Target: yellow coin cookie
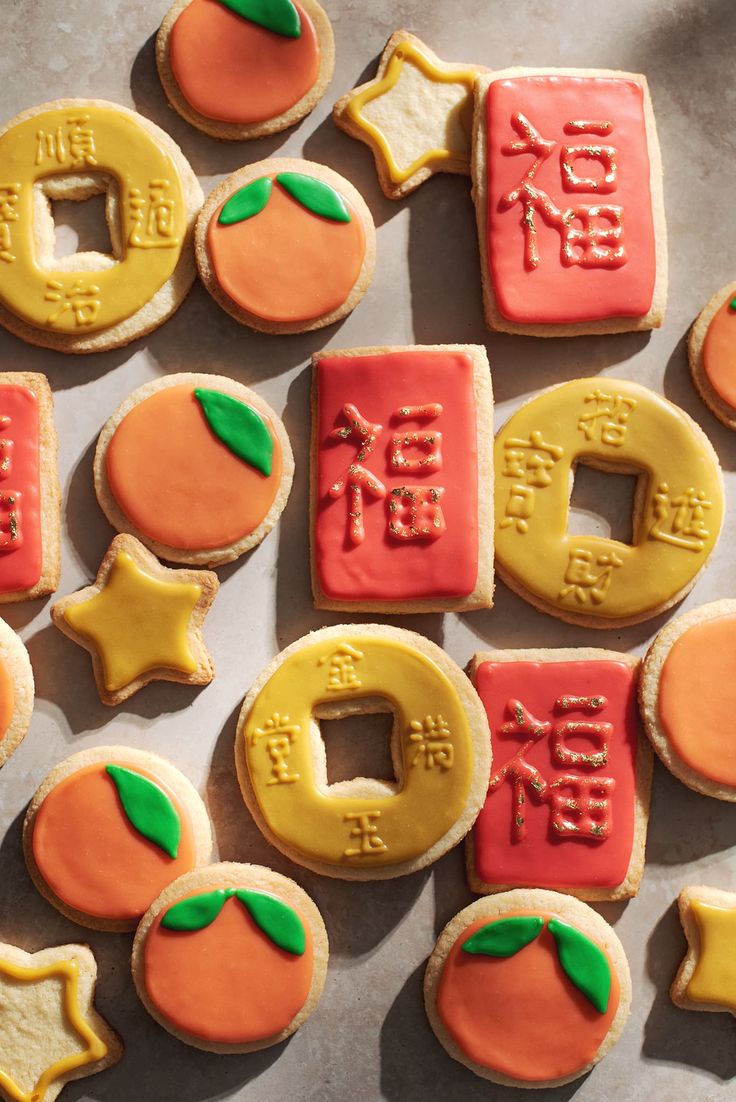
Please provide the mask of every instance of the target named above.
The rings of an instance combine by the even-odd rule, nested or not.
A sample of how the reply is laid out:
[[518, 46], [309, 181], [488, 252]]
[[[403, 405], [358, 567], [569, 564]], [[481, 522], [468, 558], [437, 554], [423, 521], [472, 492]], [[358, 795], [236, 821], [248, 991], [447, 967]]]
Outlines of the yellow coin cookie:
[[[414, 633], [375, 624], [321, 629], [284, 650], [260, 676], [242, 706], [236, 745], [236, 763], [244, 797], [265, 837], [294, 860], [324, 874], [347, 879], [389, 878], [421, 868], [441, 856], [467, 833], [484, 800], [490, 769], [490, 739], [485, 713], [470, 683], [440, 648]], [[393, 712], [392, 754], [396, 783], [358, 777], [332, 786], [327, 783], [325, 748], [319, 733], [318, 720], [381, 712]]]
[[[722, 476], [716, 455], [704, 432], [683, 410], [643, 386], [624, 380], [592, 377], [554, 387], [521, 407], [498, 433], [495, 446], [496, 480], [496, 562], [502, 578], [513, 590], [540, 609], [568, 621], [592, 627], [618, 627], [640, 622], [670, 607], [689, 591], [716, 544], [723, 518], [724, 502]], [[569, 534], [568, 521], [571, 475], [578, 462], [613, 473], [638, 475], [630, 544], [598, 536]]]
[[[159, 325], [178, 307], [195, 276], [190, 239], [191, 226], [202, 201], [201, 189], [188, 163], [170, 137], [136, 112], [99, 100], [59, 100], [22, 113], [0, 130], [0, 163], [4, 167], [0, 187], [0, 322], [27, 341], [71, 352], [88, 352], [122, 345]], [[104, 192], [113, 254], [86, 252], [59, 259], [54, 256], [54, 230], [50, 202], [59, 199], [82, 200]]]

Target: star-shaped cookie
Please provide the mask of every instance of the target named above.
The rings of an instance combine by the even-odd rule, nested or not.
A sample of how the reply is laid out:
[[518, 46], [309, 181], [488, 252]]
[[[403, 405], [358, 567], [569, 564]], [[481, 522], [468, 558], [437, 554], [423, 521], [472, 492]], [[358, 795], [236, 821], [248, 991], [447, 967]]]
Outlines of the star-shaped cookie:
[[333, 117], [336, 124], [352, 136], [366, 143], [373, 150], [381, 187], [388, 198], [401, 199], [437, 171], [469, 175], [473, 104], [473, 85], [478, 74], [488, 71], [483, 66], [445, 63], [418, 38], [405, 30], [398, 30], [390, 38], [382, 54], [375, 78], [346, 94], [333, 107]]
[[681, 891], [678, 901], [680, 917], [688, 943], [688, 952], [679, 969], [670, 991], [672, 999], [678, 1006], [686, 1009], [736, 1013], [736, 893], [702, 886], [689, 886]]
[[14, 946], [0, 943], [0, 1094], [16, 1102], [53, 1102], [67, 1081], [96, 1073], [116, 1063], [122, 1055], [122, 1046], [118, 1038], [94, 1009], [93, 998], [98, 966], [92, 953], [86, 946], [69, 945], [28, 953]]
[[101, 700], [110, 706], [116, 706], [153, 680], [168, 680], [191, 684], [208, 684], [214, 676], [214, 666], [202, 638], [201, 626], [219, 586], [217, 576], [210, 571], [166, 568], [134, 537], [123, 533], [113, 540], [102, 562], [93, 584], [59, 601], [52, 607], [51, 615], [57, 627], [91, 653], [95, 678]]

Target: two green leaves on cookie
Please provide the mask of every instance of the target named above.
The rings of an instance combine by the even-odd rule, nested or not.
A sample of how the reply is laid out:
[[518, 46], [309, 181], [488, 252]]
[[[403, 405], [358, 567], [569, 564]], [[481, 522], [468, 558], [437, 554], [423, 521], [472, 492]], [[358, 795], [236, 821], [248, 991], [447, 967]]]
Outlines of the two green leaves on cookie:
[[235, 898], [245, 907], [253, 921], [277, 947], [295, 956], [303, 955], [306, 947], [306, 936], [302, 920], [291, 907], [276, 897], [264, 892], [249, 889], [221, 888], [189, 897], [175, 904], [166, 911], [161, 921], [161, 926], [166, 929], [179, 932], [195, 932], [212, 924], [217, 918], [228, 899]]
[[[602, 1015], [607, 1010], [611, 984], [610, 966], [605, 954], [594, 942], [570, 924], [554, 918], [548, 921], [548, 928], [555, 941], [560, 964], [570, 980]], [[484, 955], [494, 957], [508, 957], [516, 954], [537, 938], [546, 924], [542, 916], [522, 915], [497, 920], [486, 925], [469, 937], [462, 945], [462, 951], [472, 955]]]
[[348, 223], [352, 221], [352, 217], [344, 200], [334, 188], [318, 178], [301, 173], [284, 171], [272, 178], [267, 176], [258, 178], [235, 192], [223, 205], [218, 218], [218, 223], [225, 226], [237, 224], [257, 215], [266, 207], [275, 183], [279, 185], [294, 199], [314, 215], [336, 222]]

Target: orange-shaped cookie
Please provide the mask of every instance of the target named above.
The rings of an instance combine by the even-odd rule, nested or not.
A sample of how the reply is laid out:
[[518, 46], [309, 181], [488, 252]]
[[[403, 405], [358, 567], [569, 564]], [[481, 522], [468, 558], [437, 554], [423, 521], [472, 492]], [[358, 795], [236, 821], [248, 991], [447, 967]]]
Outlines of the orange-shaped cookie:
[[718, 419], [731, 429], [736, 430], [736, 282], [732, 282], [719, 290], [704, 307], [691, 329], [688, 346], [689, 364], [693, 381], [702, 399]]
[[31, 877], [42, 895], [66, 916], [95, 929], [122, 930], [132, 929], [157, 895], [174, 879], [209, 860], [212, 845], [211, 830], [204, 804], [188, 780], [164, 759], [144, 751], [112, 746], [83, 751], [58, 765], [44, 780], [30, 803], [24, 825], [24, 852]]
[[282, 1041], [304, 1022], [319, 999], [324, 982], [328, 952], [327, 939], [322, 919], [314, 903], [294, 882], [270, 870], [253, 865], [218, 864], [184, 876], [168, 887], [147, 912], [138, 928], [133, 949], [133, 973], [138, 993], [148, 1010], [164, 1028], [190, 1045], [216, 1052], [251, 1051]]

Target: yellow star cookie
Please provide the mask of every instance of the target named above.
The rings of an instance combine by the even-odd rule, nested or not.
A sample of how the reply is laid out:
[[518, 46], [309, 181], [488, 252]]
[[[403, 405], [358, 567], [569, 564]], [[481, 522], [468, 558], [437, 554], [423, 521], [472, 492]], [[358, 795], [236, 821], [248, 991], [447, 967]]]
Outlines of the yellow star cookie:
[[688, 943], [688, 952], [679, 969], [670, 991], [674, 1003], [686, 1009], [730, 1012], [736, 1016], [736, 893], [698, 886], [683, 888], [678, 900], [680, 917]]
[[335, 104], [333, 114], [335, 123], [353, 137], [365, 142], [373, 150], [381, 187], [388, 198], [399, 199], [410, 193], [436, 171], [469, 175], [474, 82], [479, 73], [488, 71], [482, 66], [445, 63], [419, 39], [403, 29], [392, 34], [384, 50], [374, 79], [354, 89]]
[[192, 684], [208, 684], [214, 676], [214, 666], [202, 639], [201, 626], [219, 586], [217, 576], [210, 571], [165, 568], [135, 537], [123, 534], [113, 540], [92, 585], [57, 602], [51, 610], [53, 621], [63, 632], [91, 653], [98, 690], [103, 703], [116, 706], [152, 680], [169, 680]]
[[67, 945], [30, 954], [14, 946], [0, 943], [0, 1094], [14, 1102], [53, 1102], [67, 1081], [98, 1072], [118, 1061], [122, 1053], [122, 1047], [117, 1037], [93, 1008], [93, 997], [97, 971], [95, 959], [88, 947]]

